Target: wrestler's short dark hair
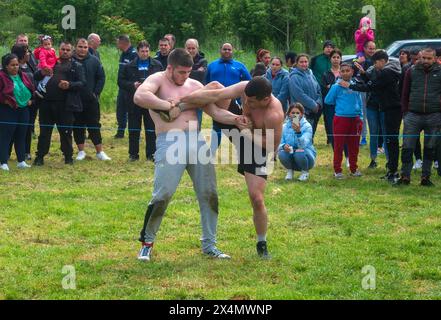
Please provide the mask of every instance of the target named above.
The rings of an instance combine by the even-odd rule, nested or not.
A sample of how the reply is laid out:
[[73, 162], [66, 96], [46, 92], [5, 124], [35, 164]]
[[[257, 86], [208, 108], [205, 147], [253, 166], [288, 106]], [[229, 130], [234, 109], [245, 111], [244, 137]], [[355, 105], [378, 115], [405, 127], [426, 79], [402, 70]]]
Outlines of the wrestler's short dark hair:
[[184, 49], [180, 48], [174, 50], [169, 54], [168, 59], [168, 64], [175, 68], [179, 66], [184, 67], [193, 67], [194, 62], [192, 57], [188, 51]]
[[256, 97], [257, 100], [263, 100], [263, 99], [271, 96], [272, 92], [272, 84], [266, 78], [260, 77], [256, 77], [251, 80], [247, 85], [245, 89], [245, 93], [247, 97]]

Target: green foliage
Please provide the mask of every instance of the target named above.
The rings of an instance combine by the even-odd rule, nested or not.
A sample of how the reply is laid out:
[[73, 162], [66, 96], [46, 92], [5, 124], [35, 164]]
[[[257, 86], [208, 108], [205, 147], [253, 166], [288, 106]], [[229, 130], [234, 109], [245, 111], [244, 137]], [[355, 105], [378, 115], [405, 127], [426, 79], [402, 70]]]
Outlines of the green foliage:
[[244, 47], [255, 52], [260, 47], [283, 51], [293, 49], [314, 54], [321, 51], [321, 43], [327, 39], [332, 39], [341, 47], [354, 49], [354, 33], [363, 14], [361, 9], [366, 5], [374, 5], [377, 13], [377, 41], [380, 47], [384, 47], [392, 41], [405, 38], [434, 37], [441, 37], [441, 0], [307, 0], [194, 0], [190, 1], [174, 0], [105, 0], [73, 0], [68, 3], [76, 8], [77, 30], [62, 30], [61, 25], [63, 3], [58, 0], [2, 0], [0, 4], [0, 42], [9, 44], [18, 32], [53, 33], [54, 38], [64, 37], [71, 39], [81, 36], [85, 38], [91, 31], [103, 35], [103, 41], [113, 43], [115, 36], [121, 33], [129, 33], [136, 39], [145, 38], [154, 44], [166, 33], [176, 34], [178, 46], [182, 46], [187, 38], [195, 37], [210, 47], [218, 46], [222, 42], [232, 42], [238, 47]]
[[145, 37], [143, 33], [137, 24], [129, 20], [122, 17], [114, 16], [102, 16], [100, 20], [100, 26], [103, 31], [101, 34], [102, 37], [109, 42], [112, 42], [116, 37], [120, 35], [125, 34], [129, 35], [133, 43], [136, 43], [144, 39]]

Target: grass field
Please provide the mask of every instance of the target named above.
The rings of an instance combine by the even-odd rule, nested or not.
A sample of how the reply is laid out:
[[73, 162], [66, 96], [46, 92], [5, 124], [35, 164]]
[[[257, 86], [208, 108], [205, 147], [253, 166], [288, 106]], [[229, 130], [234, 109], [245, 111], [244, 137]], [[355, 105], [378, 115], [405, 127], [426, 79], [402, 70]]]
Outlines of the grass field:
[[[108, 79], [103, 99], [103, 130], [105, 150], [114, 159], [108, 163], [100, 163], [94, 158], [92, 145], [87, 147], [89, 158], [71, 167], [64, 167], [56, 133], [45, 167], [21, 171], [15, 169], [15, 155], [10, 163], [11, 173], [0, 173], [0, 299], [439, 299], [441, 295], [441, 253], [440, 178], [433, 177], [437, 187], [430, 189], [419, 188], [417, 174], [410, 188], [393, 188], [378, 178], [385, 172], [381, 169], [370, 171], [365, 170], [369, 163], [367, 147], [361, 150], [360, 162], [364, 178], [336, 181], [332, 178], [331, 151], [325, 143], [323, 125], [319, 126], [317, 146], [319, 156], [317, 167], [311, 171], [311, 179], [308, 183], [284, 182], [285, 171], [278, 165], [268, 184], [266, 198], [270, 219], [268, 241], [274, 259], [262, 262], [255, 256], [255, 233], [252, 221], [252, 214], [243, 178], [237, 174], [234, 165], [216, 167], [220, 205], [218, 233], [219, 247], [234, 258], [230, 261], [211, 261], [200, 254], [200, 229], [198, 208], [190, 179], [185, 175], [164, 219], [155, 247], [154, 263], [142, 264], [135, 259], [140, 246], [137, 240], [152, 189], [154, 165], [146, 162], [128, 163], [128, 140], [114, 140], [115, 116], [112, 112], [116, 90], [114, 72], [109, 70], [110, 63], [105, 63]], [[76, 274], [76, 290], [65, 290], [62, 285], [64, 266], [74, 266]], [[376, 290], [363, 290], [362, 282], [366, 275], [361, 271], [367, 265], [376, 269]], [[102, 53], [106, 61], [117, 58], [117, 50], [105, 49]], [[205, 118], [205, 127], [210, 127], [210, 120]], [[380, 167], [384, 167], [384, 157], [380, 157]]]
[[[396, 190], [379, 179], [382, 169], [366, 172], [364, 178], [336, 181], [332, 179], [331, 153], [324, 141], [323, 126], [319, 128], [318, 165], [311, 173], [311, 182], [284, 182], [285, 171], [278, 167], [269, 181], [266, 196], [270, 218], [269, 243], [273, 257], [272, 261], [260, 261], [255, 254], [255, 235], [250, 207], [243, 178], [237, 174], [234, 166], [217, 166], [220, 212], [218, 233], [219, 247], [234, 257], [231, 261], [211, 261], [200, 254], [198, 209], [190, 179], [185, 175], [171, 204], [158, 236], [153, 264], [142, 264], [135, 260], [139, 246], [137, 239], [152, 189], [153, 165], [147, 162], [131, 163], [127, 161], [127, 140], [112, 140], [114, 115], [103, 115], [105, 148], [114, 161], [102, 164], [92, 157], [71, 167], [64, 167], [56, 135], [45, 167], [19, 172], [11, 159], [11, 173], [0, 173], [0, 299], [320, 299], [429, 299], [441, 297], [441, 231], [439, 178], [433, 178], [439, 187], [429, 190], [417, 186], [416, 176], [413, 187]], [[376, 268], [376, 290], [362, 289], [363, 267], [368, 265]], [[76, 270], [76, 290], [62, 289], [63, 269], [67, 264]], [[362, 149], [361, 168], [368, 166], [368, 151]], [[93, 154], [92, 146], [88, 146], [89, 155]]]

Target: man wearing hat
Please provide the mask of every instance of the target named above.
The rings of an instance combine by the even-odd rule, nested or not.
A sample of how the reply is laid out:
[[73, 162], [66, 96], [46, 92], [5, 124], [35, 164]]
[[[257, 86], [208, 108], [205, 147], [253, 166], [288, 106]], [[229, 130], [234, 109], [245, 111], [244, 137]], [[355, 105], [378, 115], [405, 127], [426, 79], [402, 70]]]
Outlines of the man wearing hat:
[[[331, 53], [335, 48], [334, 43], [330, 40], [326, 40], [323, 45], [323, 53], [312, 58], [311, 61], [310, 67], [316, 79], [320, 86], [322, 92], [326, 91], [323, 84], [323, 74], [331, 69], [331, 58], [330, 60]], [[316, 116], [318, 123], [322, 113], [321, 110]], [[325, 112], [327, 110], [322, 110]], [[329, 138], [328, 141], [329, 144]]]
[[335, 46], [331, 40], [326, 40], [323, 45], [323, 53], [312, 58], [310, 67], [313, 72], [313, 73], [321, 87], [323, 87], [322, 80], [322, 78], [323, 74], [331, 69], [331, 65], [330, 56], [331, 52], [335, 49]]

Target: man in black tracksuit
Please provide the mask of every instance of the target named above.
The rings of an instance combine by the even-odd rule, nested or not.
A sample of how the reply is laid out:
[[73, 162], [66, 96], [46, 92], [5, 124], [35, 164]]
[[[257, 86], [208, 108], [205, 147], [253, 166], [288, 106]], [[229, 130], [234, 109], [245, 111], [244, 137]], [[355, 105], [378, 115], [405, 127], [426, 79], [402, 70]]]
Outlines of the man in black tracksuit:
[[[398, 177], [399, 147], [399, 137], [402, 118], [399, 86], [401, 74], [401, 67], [398, 61], [390, 60], [387, 52], [383, 50], [379, 50], [371, 58], [374, 63], [375, 73], [375, 78], [363, 83], [359, 83], [349, 86], [350, 89], [357, 91], [366, 91], [373, 92], [378, 99], [379, 107], [379, 111], [384, 112], [385, 120], [385, 128], [386, 144], [389, 156], [387, 166], [387, 173], [385, 177], [389, 182], [393, 182]], [[361, 70], [362, 74], [365, 71]]]
[[[54, 125], [57, 125], [60, 137], [61, 149], [64, 155], [66, 164], [73, 164], [72, 129], [74, 120], [73, 111], [81, 107], [81, 103], [75, 105], [69, 102], [69, 96], [78, 97], [74, 102], [79, 100], [79, 91], [84, 87], [86, 82], [83, 69], [79, 64], [72, 59], [73, 46], [69, 43], [63, 42], [60, 46], [60, 58], [53, 70], [53, 75], [46, 87], [46, 94], [40, 105], [40, 113], [39, 118], [40, 132], [34, 166], [42, 166], [44, 163], [43, 157], [49, 153], [52, 132]], [[35, 75], [35, 81], [42, 80], [46, 74], [39, 70]]]
[[402, 109], [404, 116], [404, 123], [402, 157], [402, 167], [401, 178], [396, 181], [395, 185], [409, 185], [413, 162], [412, 156], [416, 143], [422, 130], [424, 133], [424, 152], [421, 183], [422, 186], [434, 186], [430, 179], [435, 152], [440, 141], [441, 129], [441, 66], [437, 64], [435, 50], [428, 48], [422, 51], [421, 63], [412, 68], [406, 73], [403, 85], [402, 102]]
[[[115, 138], [120, 139], [124, 138], [125, 130], [127, 126], [128, 110], [128, 97], [126, 91], [120, 88], [118, 94], [117, 98], [116, 115], [118, 125], [118, 129]], [[117, 45], [118, 49], [122, 51], [119, 62], [118, 77], [124, 65], [129, 63], [134, 60], [137, 56], [136, 49], [132, 45], [129, 36], [125, 35], [120, 35], [118, 39]]]
[[129, 118], [128, 122], [129, 132], [129, 157], [130, 161], [135, 161], [139, 160], [139, 144], [142, 119], [144, 123], [146, 142], [146, 159], [153, 161], [156, 150], [156, 140], [155, 127], [152, 119], [150, 115], [149, 110], [141, 108], [135, 104], [133, 100], [136, 89], [151, 75], [164, 70], [160, 62], [149, 57], [150, 49], [150, 44], [146, 41], [141, 41], [137, 47], [137, 51], [138, 57], [128, 64], [123, 67], [118, 78], [118, 84], [120, 88], [128, 93], [128, 110]]
[[95, 147], [98, 160], [110, 160], [102, 149], [102, 139], [100, 130], [101, 126], [100, 121], [100, 112], [99, 97], [104, 87], [105, 81], [105, 75], [103, 67], [101, 63], [96, 57], [91, 55], [88, 51], [88, 43], [86, 39], [79, 39], [76, 44], [74, 60], [81, 64], [84, 70], [86, 81], [86, 85], [81, 92], [81, 99], [83, 106], [83, 111], [75, 114], [74, 138], [79, 150], [77, 160], [84, 160], [85, 156], [84, 146], [86, 137], [86, 128], [88, 129], [89, 137], [92, 141]]

